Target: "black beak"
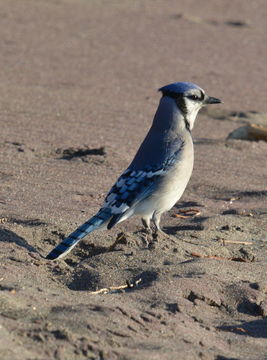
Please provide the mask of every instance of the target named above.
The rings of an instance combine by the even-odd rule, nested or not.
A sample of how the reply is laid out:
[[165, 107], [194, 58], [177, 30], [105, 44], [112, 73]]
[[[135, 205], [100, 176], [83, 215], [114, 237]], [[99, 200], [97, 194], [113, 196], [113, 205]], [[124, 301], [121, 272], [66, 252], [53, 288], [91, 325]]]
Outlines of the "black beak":
[[223, 102], [219, 99], [214, 97], [206, 96], [206, 99], [204, 100], [204, 104], [214, 104], [221, 103]]

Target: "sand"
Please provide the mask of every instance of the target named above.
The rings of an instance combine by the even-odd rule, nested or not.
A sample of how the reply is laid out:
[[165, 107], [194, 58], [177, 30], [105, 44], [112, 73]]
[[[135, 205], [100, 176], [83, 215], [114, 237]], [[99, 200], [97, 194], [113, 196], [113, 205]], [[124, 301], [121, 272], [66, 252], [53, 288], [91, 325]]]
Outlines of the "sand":
[[[267, 125], [266, 85], [267, 81], [266, 62], [267, 2], [262, 0], [248, 1], [223, 1], [125, 0], [121, 1], [93, 0], [0, 0], [0, 59], [1, 71], [0, 94], [0, 179], [1, 183], [0, 210], [1, 267], [0, 272], [0, 358], [4, 360], [48, 360], [52, 359], [129, 360], [217, 359], [260, 360], [267, 359], [267, 245], [266, 168], [267, 143], [263, 141], [226, 140], [231, 132], [247, 123]], [[195, 144], [195, 164], [192, 177], [182, 198], [173, 209], [162, 217], [162, 228], [169, 235], [147, 246], [139, 218], [135, 218], [120, 224], [110, 231], [92, 233], [63, 260], [52, 262], [44, 258], [54, 245], [97, 211], [110, 187], [129, 163], [150, 125], [159, 100], [158, 88], [174, 81], [192, 81], [204, 88], [208, 94], [222, 99], [224, 104], [207, 108], [200, 113], [193, 132]], [[186, 214], [182, 211], [194, 208], [198, 211]]]

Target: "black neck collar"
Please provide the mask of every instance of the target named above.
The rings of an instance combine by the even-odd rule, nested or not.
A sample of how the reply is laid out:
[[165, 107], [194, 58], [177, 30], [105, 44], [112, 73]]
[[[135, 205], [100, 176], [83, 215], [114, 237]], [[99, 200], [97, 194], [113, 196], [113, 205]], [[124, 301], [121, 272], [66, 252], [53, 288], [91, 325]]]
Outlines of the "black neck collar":
[[178, 108], [182, 114], [184, 119], [186, 129], [191, 133], [189, 122], [187, 118], [188, 112], [186, 106], [184, 97], [182, 93], [166, 92], [162, 94], [164, 95], [162, 96], [166, 96], [170, 97], [175, 100], [176, 104]]

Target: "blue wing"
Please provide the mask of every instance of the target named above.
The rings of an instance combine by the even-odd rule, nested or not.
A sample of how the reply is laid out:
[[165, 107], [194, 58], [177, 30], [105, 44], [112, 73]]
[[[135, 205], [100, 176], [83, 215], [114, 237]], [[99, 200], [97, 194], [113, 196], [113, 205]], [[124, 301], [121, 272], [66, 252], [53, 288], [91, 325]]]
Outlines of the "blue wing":
[[112, 228], [122, 217], [128, 209], [133, 208], [141, 201], [145, 200], [148, 197], [156, 190], [162, 176], [164, 176], [171, 166], [177, 161], [178, 151], [177, 151], [162, 164], [151, 166], [147, 166], [141, 170], [133, 170], [129, 168], [122, 174], [107, 195], [104, 203], [102, 209], [106, 209], [107, 208], [111, 210], [112, 217], [107, 226], [108, 229]]
[[169, 156], [163, 163], [152, 166], [144, 166], [142, 170], [135, 170], [128, 168], [120, 177], [116, 183], [111, 189], [107, 195], [104, 204], [97, 214], [83, 224], [72, 233], [51, 251], [46, 258], [53, 260], [64, 256], [84, 237], [91, 232], [106, 225], [109, 230], [111, 228], [124, 216], [128, 209], [133, 209], [140, 202], [144, 200], [148, 197], [155, 191], [160, 181], [160, 178], [165, 175], [168, 170], [179, 160], [179, 149], [173, 155]]

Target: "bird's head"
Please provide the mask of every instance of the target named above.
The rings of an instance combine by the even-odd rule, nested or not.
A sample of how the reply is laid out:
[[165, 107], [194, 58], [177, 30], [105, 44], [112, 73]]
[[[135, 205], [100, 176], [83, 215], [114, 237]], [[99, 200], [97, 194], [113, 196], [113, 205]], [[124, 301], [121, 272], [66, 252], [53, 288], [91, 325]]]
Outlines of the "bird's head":
[[166, 96], [174, 99], [178, 108], [182, 114], [184, 118], [187, 129], [191, 131], [194, 125], [194, 122], [198, 112], [203, 106], [210, 104], [215, 104], [223, 102], [219, 99], [206, 95], [203, 89], [196, 85], [192, 83], [188, 82], [177, 82], [165, 86], [159, 89], [162, 93], [163, 96]]

